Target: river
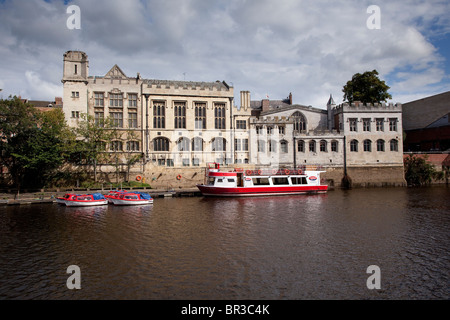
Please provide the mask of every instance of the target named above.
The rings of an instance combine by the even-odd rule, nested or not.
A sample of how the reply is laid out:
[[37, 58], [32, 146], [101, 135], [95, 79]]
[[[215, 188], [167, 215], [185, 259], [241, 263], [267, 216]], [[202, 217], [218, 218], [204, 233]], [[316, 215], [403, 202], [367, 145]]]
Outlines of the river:
[[[325, 299], [450, 299], [450, 275], [450, 187], [423, 188], [387, 188], [336, 190], [320, 195], [307, 195], [258, 198], [206, 198], [202, 197], [156, 198], [151, 206], [121, 207], [110, 206], [83, 208], [66, 207], [55, 204], [39, 204], [0, 207], [0, 300], [59, 299], [181, 299], [265, 299], [282, 300]], [[68, 289], [68, 279], [73, 274], [66, 269], [70, 266], [77, 266], [80, 289]], [[369, 278], [379, 283], [379, 287], [369, 288]], [[376, 266], [378, 271], [368, 271], [369, 266]]]

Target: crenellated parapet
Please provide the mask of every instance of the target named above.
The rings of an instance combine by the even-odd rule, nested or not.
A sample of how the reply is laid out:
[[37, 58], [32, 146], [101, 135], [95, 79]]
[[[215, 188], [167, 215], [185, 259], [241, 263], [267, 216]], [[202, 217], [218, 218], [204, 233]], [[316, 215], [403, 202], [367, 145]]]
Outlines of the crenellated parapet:
[[357, 102], [347, 103], [348, 102], [338, 105], [332, 109], [334, 113], [351, 112], [402, 112], [402, 104], [400, 103], [392, 104], [394, 103], [367, 103]]

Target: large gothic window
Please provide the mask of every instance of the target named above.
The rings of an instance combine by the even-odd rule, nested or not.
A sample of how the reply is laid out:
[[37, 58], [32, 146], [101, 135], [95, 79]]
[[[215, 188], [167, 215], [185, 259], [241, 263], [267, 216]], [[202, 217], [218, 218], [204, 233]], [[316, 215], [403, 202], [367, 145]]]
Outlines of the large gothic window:
[[306, 131], [306, 120], [304, 116], [304, 115], [297, 111], [293, 114], [292, 115], [292, 116], [294, 120], [294, 132], [297, 132]]

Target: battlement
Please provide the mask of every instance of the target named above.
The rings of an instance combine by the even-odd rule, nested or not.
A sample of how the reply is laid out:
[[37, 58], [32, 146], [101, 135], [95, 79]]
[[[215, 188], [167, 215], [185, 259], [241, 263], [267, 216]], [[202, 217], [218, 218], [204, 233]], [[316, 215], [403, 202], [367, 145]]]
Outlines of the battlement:
[[231, 86], [228, 85], [225, 81], [207, 82], [184, 81], [164, 80], [155, 80], [151, 79], [144, 82], [147, 86], [147, 88], [161, 89], [188, 90], [194, 91], [198, 90], [221, 91], [230, 91]]
[[356, 101], [358, 102], [345, 103], [338, 105], [332, 109], [335, 113], [348, 112], [385, 112], [389, 111], [394, 112], [402, 112], [402, 104], [400, 103], [392, 104], [394, 103], [366, 103], [366, 104]]

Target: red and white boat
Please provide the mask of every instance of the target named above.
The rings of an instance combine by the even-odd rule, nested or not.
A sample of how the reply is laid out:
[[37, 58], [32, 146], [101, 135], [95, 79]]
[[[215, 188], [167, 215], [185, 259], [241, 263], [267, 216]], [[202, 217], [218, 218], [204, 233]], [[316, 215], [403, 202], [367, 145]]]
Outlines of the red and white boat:
[[108, 201], [103, 195], [99, 193], [87, 194], [72, 194], [68, 193], [61, 197], [56, 198], [57, 203], [68, 206], [90, 206], [107, 205]]
[[147, 193], [139, 192], [125, 192], [113, 197], [110, 198], [114, 205], [143, 205], [152, 204], [153, 200], [151, 196]]
[[113, 204], [113, 199], [117, 198], [121, 195], [128, 192], [129, 191], [123, 190], [115, 190], [111, 191], [107, 194], [103, 195], [109, 200], [107, 201], [111, 204]]
[[250, 170], [237, 169], [228, 172], [220, 171], [220, 166], [216, 163], [208, 166], [205, 175], [205, 183], [197, 186], [204, 196], [229, 196], [233, 197], [240, 196], [264, 196], [285, 195], [326, 193], [329, 186], [321, 184], [320, 174], [324, 172], [320, 167], [309, 167], [305, 166], [304, 169], [273, 169], [269, 168]]

